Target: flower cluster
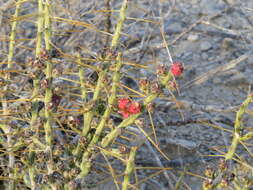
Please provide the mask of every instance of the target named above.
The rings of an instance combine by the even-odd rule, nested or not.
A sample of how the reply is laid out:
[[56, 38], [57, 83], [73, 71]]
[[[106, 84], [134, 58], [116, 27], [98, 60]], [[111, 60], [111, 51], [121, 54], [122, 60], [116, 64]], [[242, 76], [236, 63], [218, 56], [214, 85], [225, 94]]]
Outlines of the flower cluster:
[[178, 62], [174, 62], [171, 67], [170, 70], [172, 74], [176, 77], [181, 75], [183, 73], [184, 69], [183, 64], [182, 63], [177, 61]]
[[133, 101], [131, 101], [131, 100], [127, 98], [123, 98], [118, 100], [118, 105], [119, 113], [124, 117], [122, 118], [127, 118], [131, 115], [136, 114], [140, 112], [141, 112], [141, 107], [140, 103]]

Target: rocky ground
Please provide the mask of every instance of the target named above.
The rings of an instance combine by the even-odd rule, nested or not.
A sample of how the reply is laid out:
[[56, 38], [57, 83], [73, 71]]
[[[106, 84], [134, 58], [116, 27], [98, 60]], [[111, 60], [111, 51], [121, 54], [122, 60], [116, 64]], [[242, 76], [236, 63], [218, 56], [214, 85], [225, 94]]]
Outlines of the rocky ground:
[[[230, 144], [231, 134], [216, 127], [232, 130], [236, 110], [247, 95], [253, 82], [253, 63], [253, 1], [249, 0], [182, 0], [178, 1], [152, 0], [143, 0], [141, 1], [130, 1], [128, 12], [128, 19], [125, 25], [124, 34], [121, 40], [125, 59], [138, 64], [146, 65], [149, 69], [142, 70], [139, 74], [125, 66], [126, 75], [133, 77], [142, 76], [154, 76], [153, 69], [159, 64], [170, 64], [169, 56], [164, 44], [161, 32], [164, 34], [172, 59], [183, 62], [185, 66], [185, 74], [177, 80], [181, 92], [175, 94], [177, 102], [166, 99], [156, 100], [156, 108], [153, 116], [159, 143], [163, 152], [175, 162], [166, 162], [160, 154], [148, 143], [144, 144], [137, 157], [137, 165], [172, 166], [176, 170], [160, 174], [143, 184], [140, 189], [170, 189], [170, 183], [174, 183], [173, 179], [177, 178], [184, 169], [203, 176], [204, 165], [217, 163], [218, 158], [206, 159], [205, 155], [220, 154], [216, 151], [226, 151], [224, 146]], [[81, 44], [86, 54], [95, 58], [102, 50], [101, 45], [105, 44], [105, 35], [91, 30], [84, 30], [84, 26], [73, 26], [66, 23], [55, 23], [55, 38], [54, 43], [65, 52], [74, 52], [74, 47]], [[75, 20], [80, 20], [90, 23], [99, 29], [103, 29], [104, 15], [99, 12], [92, 12], [104, 6], [104, 1], [73, 0], [69, 1], [60, 0], [55, 10], [55, 14]], [[23, 21], [19, 29], [19, 35], [28, 38], [36, 37], [34, 22]], [[185, 174], [184, 181], [191, 189], [196, 190], [200, 189], [201, 181], [198, 177], [193, 177]], [[16, 61], [24, 61], [27, 56], [33, 53], [19, 48], [17, 52]], [[116, 187], [110, 182], [100, 186], [99, 189], [111, 190]], [[1, 43], [2, 54], [0, 57], [3, 61], [7, 50], [6, 43]], [[0, 15], [3, 24], [12, 11], [11, 10], [4, 10], [5, 15]], [[20, 42], [19, 46], [33, 47], [34, 41]], [[111, 1], [112, 9], [119, 8], [121, 0]], [[125, 80], [127, 84], [134, 88], [136, 84], [134, 80]], [[27, 2], [27, 10], [34, 10], [35, 4]], [[8, 33], [8, 27], [0, 29], [2, 37]], [[114, 12], [111, 18], [112, 26], [117, 22]], [[141, 171], [139, 176], [146, 176], [151, 171]], [[252, 119], [248, 118], [246, 122], [250, 123]], [[27, 13], [24, 8], [23, 14]], [[212, 124], [208, 125], [203, 122]], [[153, 155], [157, 154], [158, 158]]]
[[[219, 154], [216, 150], [225, 151], [224, 145], [230, 145], [231, 134], [222, 130], [209, 126], [205, 125], [200, 121], [204, 121], [223, 128], [232, 130], [236, 110], [248, 93], [253, 81], [252, 73], [253, 61], [253, 48], [252, 44], [253, 36], [252, 13], [253, 3], [248, 0], [242, 1], [224, 1], [220, 0], [214, 1], [202, 0], [190, 1], [177, 1], [173, 3], [168, 3], [164, 1], [145, 1], [142, 5], [138, 3], [139, 6], [144, 7], [155, 15], [151, 18], [158, 18], [163, 14], [164, 32], [173, 60], [179, 60], [185, 63], [186, 70], [184, 76], [178, 80], [180, 88], [180, 95], [176, 95], [180, 105], [180, 110], [174, 103], [163, 101], [158, 101], [156, 110], [154, 114], [161, 149], [172, 159], [178, 164], [182, 171], [185, 166], [191, 172], [203, 175], [203, 169], [207, 164], [214, 165], [218, 163], [218, 158], [208, 160], [202, 155]], [[139, 36], [142, 40], [140, 46], [139, 43], [126, 52], [136, 52], [141, 53], [142, 57], [134, 59], [144, 63], [152, 59], [157, 63], [167, 64], [169, 59], [167, 52], [162, 43], [160, 32], [157, 28], [145, 23], [149, 26], [139, 26], [143, 27], [137, 31], [129, 29], [126, 33]], [[168, 177], [160, 175], [161, 179], [152, 180], [143, 186], [142, 189], [169, 189]], [[154, 163], [159, 164], [150, 150], [150, 147], [146, 145], [140, 150], [139, 159], [142, 159], [144, 163], [150, 158], [149, 163]], [[199, 190], [201, 186], [201, 181], [198, 177], [185, 176], [185, 182], [193, 189]], [[170, 163], [164, 162], [164, 166], [171, 166]], [[130, 14], [136, 16], [133, 9]], [[169, 173], [170, 179], [173, 179], [173, 175]], [[181, 113], [184, 117], [184, 121], [182, 121]], [[129, 57], [133, 60], [133, 56]]]

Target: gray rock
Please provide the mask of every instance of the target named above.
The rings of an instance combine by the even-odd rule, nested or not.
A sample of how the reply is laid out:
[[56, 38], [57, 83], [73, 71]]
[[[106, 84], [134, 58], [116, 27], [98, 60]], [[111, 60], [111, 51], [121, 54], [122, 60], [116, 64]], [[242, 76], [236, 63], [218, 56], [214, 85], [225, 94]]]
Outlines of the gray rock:
[[192, 41], [197, 41], [199, 39], [199, 35], [195, 34], [190, 34], [187, 39], [187, 40]]
[[206, 51], [212, 48], [212, 44], [208, 41], [203, 41], [202, 43], [201, 41], [200, 48], [201, 51]]
[[207, 60], [208, 58], [208, 54], [206, 53], [202, 53], [201, 56], [203, 60]]

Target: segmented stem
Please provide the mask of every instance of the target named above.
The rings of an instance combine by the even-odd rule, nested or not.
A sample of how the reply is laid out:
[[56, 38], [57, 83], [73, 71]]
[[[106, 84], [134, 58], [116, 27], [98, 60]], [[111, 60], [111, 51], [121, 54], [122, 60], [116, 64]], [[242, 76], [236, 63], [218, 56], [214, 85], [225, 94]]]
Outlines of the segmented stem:
[[[17, 17], [18, 17], [21, 5], [21, 0], [20, 0], [16, 3], [16, 7], [15, 12], [13, 16], [13, 20], [12, 25], [10, 37], [9, 48], [8, 57], [8, 61], [7, 68], [9, 69], [11, 68], [13, 64], [12, 62], [14, 53], [15, 43], [16, 34], [17, 22]], [[8, 147], [12, 147], [13, 142], [11, 134], [10, 134], [12, 129], [11, 128], [6, 122], [2, 127], [2, 128], [7, 135], [7, 145]], [[9, 160], [9, 177], [12, 178], [14, 177], [12, 170], [14, 167], [15, 159], [10, 149]], [[6, 101], [6, 99], [3, 94], [2, 99], [2, 103], [3, 113], [4, 115], [8, 115], [8, 105]], [[11, 190], [15, 189], [15, 185], [14, 181], [10, 180], [9, 183], [8, 189]], [[7, 72], [4, 77], [6, 81], [7, 80], [10, 80], [10, 76]], [[7, 91], [8, 87], [8, 83], [4, 88], [4, 91]]]
[[98, 142], [100, 136], [110, 115], [112, 110], [112, 107], [116, 99], [116, 95], [118, 85], [120, 78], [120, 69], [122, 65], [121, 55], [120, 53], [117, 57], [116, 62], [116, 66], [115, 71], [113, 77], [111, 92], [111, 95], [108, 100], [108, 105], [103, 115], [101, 120], [96, 129], [96, 131], [87, 149], [83, 155], [82, 161], [80, 166], [81, 170], [79, 177], [85, 177], [88, 173], [90, 171], [91, 163], [90, 156], [91, 156], [94, 145]]
[[252, 134], [250, 133], [246, 136], [242, 137], [241, 138], [240, 133], [243, 128], [242, 122], [242, 118], [247, 108], [252, 100], [252, 95], [251, 95], [247, 97], [247, 98], [242, 104], [237, 112], [234, 127], [234, 133], [231, 145], [230, 146], [227, 153], [225, 155], [225, 159], [228, 160], [232, 159], [234, 155], [238, 144], [240, 140], [244, 140], [245, 137], [246, 141]]
[[[45, 96], [44, 100], [45, 108], [45, 115], [46, 121], [44, 125], [45, 134], [46, 148], [46, 152], [49, 156], [49, 158], [47, 162], [48, 175], [51, 175], [54, 171], [54, 166], [52, 153], [53, 143], [53, 133], [52, 126], [53, 122], [52, 101], [52, 97], [53, 93], [52, 84], [53, 77], [52, 76], [53, 65], [51, 60], [51, 56], [49, 55], [49, 57], [46, 61], [46, 67], [45, 74], [46, 76], [47, 86], [45, 90]], [[50, 39], [51, 41], [51, 30], [50, 9], [50, 0], [46, 0], [45, 2], [44, 9], [44, 32], [45, 48], [48, 54], [49, 54], [50, 54], [51, 48]], [[51, 188], [53, 189], [57, 189], [56, 185], [52, 184], [50, 184]]]
[[[121, 33], [124, 21], [125, 21], [126, 15], [127, 4], [128, 0], [124, 0], [121, 7], [120, 12], [119, 20], [116, 26], [116, 28], [112, 39], [111, 46], [110, 48], [113, 49], [117, 47], [118, 43]], [[108, 69], [105, 69], [99, 73], [99, 76], [95, 91], [93, 97], [93, 101], [95, 102], [98, 98], [99, 93], [100, 93], [103, 81]], [[89, 111], [86, 115], [85, 121], [84, 122], [84, 126], [81, 135], [86, 137], [88, 134], [90, 130], [91, 126], [91, 122], [93, 118], [94, 114], [92, 111]], [[78, 145], [76, 149], [75, 149], [73, 153], [77, 156], [80, 152], [80, 143], [78, 143]], [[104, 61], [107, 62], [109, 61], [110, 55], [107, 55]]]
[[[36, 59], [39, 58], [39, 55], [41, 51], [43, 34], [44, 23], [43, 6], [42, 0], [38, 0], [38, 12], [37, 29], [37, 33], [36, 46], [35, 55]], [[36, 97], [39, 93], [39, 88], [40, 88], [39, 84], [40, 80], [38, 78], [34, 78], [33, 81], [33, 85], [32, 98], [33, 96], [32, 103], [31, 118], [30, 125], [31, 129], [35, 130], [35, 125], [37, 120], [38, 120], [39, 103]], [[30, 146], [29, 151], [29, 167], [28, 172], [29, 170], [29, 175], [31, 187], [32, 190], [35, 190], [36, 186], [35, 178], [36, 174], [36, 169], [34, 166], [34, 162], [35, 152], [33, 151], [33, 147], [35, 146]]]
[[115, 31], [112, 39], [111, 46], [112, 49], [116, 48], [118, 44], [119, 38], [120, 38], [123, 25], [126, 18], [126, 13], [128, 0], [124, 0], [121, 7], [120, 12], [119, 19], [117, 23]]
[[135, 157], [137, 149], [137, 147], [136, 146], [132, 147], [131, 148], [128, 160], [127, 159], [125, 172], [124, 179], [122, 185], [122, 190], [127, 190], [129, 186], [130, 182], [131, 174], [133, 173], [135, 164], [134, 161], [135, 161]]

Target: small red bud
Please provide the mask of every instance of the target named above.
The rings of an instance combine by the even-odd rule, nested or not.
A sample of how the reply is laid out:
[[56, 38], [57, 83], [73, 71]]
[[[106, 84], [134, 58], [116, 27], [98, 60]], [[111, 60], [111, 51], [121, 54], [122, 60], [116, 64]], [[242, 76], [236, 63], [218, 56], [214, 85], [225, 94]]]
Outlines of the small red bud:
[[184, 69], [183, 64], [180, 62], [174, 62], [171, 67], [170, 70], [172, 74], [176, 77], [177, 76], [179, 76], [183, 73]]
[[132, 103], [131, 103], [128, 109], [128, 111], [132, 114], [136, 114], [140, 112], [141, 111], [141, 107], [139, 103], [138, 102], [134, 102]]
[[123, 109], [127, 108], [127, 107], [130, 102], [131, 101], [127, 98], [121, 98], [123, 99], [119, 99], [118, 103], [118, 107], [119, 109]]
[[118, 113], [120, 113], [123, 117], [124, 118], [128, 118], [130, 115], [139, 113], [140, 111], [141, 113], [141, 107], [140, 103], [129, 100], [131, 99], [125, 98], [123, 98], [118, 101], [118, 106], [119, 110]]

